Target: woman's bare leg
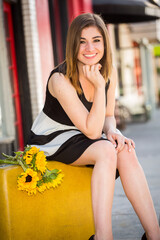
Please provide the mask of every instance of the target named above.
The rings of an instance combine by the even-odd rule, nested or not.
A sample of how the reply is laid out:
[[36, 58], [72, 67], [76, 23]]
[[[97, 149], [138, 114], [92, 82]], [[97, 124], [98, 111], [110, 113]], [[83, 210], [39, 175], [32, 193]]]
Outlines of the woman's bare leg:
[[134, 209], [138, 216], [145, 231], [146, 231], [147, 239], [158, 240], [160, 240], [160, 230], [158, 224], [158, 222], [150, 192], [148, 186], [144, 173], [137, 159], [134, 149], [133, 148], [131, 152], [128, 152], [128, 149], [126, 145], [123, 150], [119, 153], [118, 152], [117, 163], [117, 167], [119, 171], [122, 184], [125, 192]]
[[116, 164], [117, 166], [116, 153], [114, 147], [110, 142], [102, 140], [94, 143], [89, 147], [77, 161], [72, 164], [77, 165], [94, 164], [94, 167], [91, 181], [92, 197], [93, 212], [96, 232], [95, 235], [95, 240], [113, 240], [112, 229], [112, 206], [114, 190], [115, 180]]

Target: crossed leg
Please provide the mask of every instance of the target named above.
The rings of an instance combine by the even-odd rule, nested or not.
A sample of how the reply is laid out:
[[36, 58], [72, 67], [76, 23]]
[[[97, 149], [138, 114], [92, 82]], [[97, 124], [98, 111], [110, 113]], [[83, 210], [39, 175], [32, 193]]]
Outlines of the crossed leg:
[[160, 231], [157, 218], [148, 186], [143, 170], [140, 164], [139, 163], [135, 152], [133, 148], [131, 152], [128, 151], [128, 148], [126, 144], [124, 148], [118, 155], [117, 158], [117, 167], [119, 171], [120, 175], [121, 183], [122, 181], [123, 188], [127, 197], [131, 203], [140, 220], [143, 227], [146, 232], [147, 238], [147, 239], [160, 240]]
[[73, 163], [73, 165], [80, 165], [93, 164], [95, 165], [93, 171], [91, 182], [92, 194], [92, 201], [94, 218], [96, 234], [95, 232], [95, 240], [113, 240], [112, 229], [112, 207], [114, 190], [115, 182], [115, 176], [116, 168], [118, 168], [120, 175], [121, 180], [125, 193], [132, 205], [140, 220], [142, 225], [146, 232], [147, 239], [152, 240], [160, 240], [160, 231], [156, 215], [153, 204], [144, 173], [137, 159], [134, 149], [129, 153], [126, 145], [121, 152], [117, 154], [113, 145], [108, 141], [103, 140], [94, 143], [89, 147], [86, 150], [78, 160]]

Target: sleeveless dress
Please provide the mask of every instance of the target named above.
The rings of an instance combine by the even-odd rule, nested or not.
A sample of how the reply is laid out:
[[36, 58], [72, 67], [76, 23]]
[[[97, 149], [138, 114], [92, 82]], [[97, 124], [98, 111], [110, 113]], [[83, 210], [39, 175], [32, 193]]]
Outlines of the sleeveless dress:
[[[105, 135], [102, 132], [102, 137], [94, 140], [90, 139], [83, 134], [72, 122], [69, 118], [56, 98], [51, 95], [48, 88], [48, 83], [50, 78], [55, 72], [59, 72], [65, 74], [66, 69], [66, 65], [64, 61], [64, 63], [60, 65], [52, 71], [50, 75], [47, 83], [46, 92], [46, 97], [44, 107], [35, 120], [32, 126], [29, 139], [28, 144], [35, 146], [45, 153], [47, 160], [52, 160], [62, 162], [68, 164], [70, 164], [77, 160], [88, 147], [95, 142], [101, 140], [107, 140]], [[79, 95], [79, 98], [86, 108], [87, 108], [89, 112], [92, 106], [92, 102], [88, 102], [85, 97], [83, 93]], [[106, 96], [110, 81], [106, 85]]]

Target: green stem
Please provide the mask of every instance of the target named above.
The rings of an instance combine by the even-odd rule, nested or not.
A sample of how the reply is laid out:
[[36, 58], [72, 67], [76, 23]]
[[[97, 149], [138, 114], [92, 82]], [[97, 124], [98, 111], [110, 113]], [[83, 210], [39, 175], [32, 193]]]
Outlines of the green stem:
[[22, 168], [25, 172], [26, 171], [27, 167], [25, 167], [21, 160], [17, 159], [17, 160], [19, 164]]
[[16, 161], [17, 157], [15, 156], [10, 156], [3, 153], [1, 154], [7, 159], [5, 160], [9, 160]]
[[4, 153], [2, 153], [3, 156], [7, 158], [12, 158], [10, 157], [14, 158], [13, 157], [8, 155]]
[[0, 164], [8, 164], [19, 165], [18, 161], [6, 160], [7, 159], [2, 160], [4, 159], [0, 159]]

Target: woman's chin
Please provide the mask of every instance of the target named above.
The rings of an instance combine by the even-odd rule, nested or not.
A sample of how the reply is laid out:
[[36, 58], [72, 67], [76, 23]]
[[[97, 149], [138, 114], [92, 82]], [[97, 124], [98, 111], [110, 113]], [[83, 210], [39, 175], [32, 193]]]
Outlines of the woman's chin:
[[82, 61], [78, 60], [78, 63], [82, 65], [89, 65], [90, 66], [95, 65], [99, 63], [99, 61]]

